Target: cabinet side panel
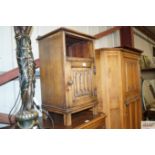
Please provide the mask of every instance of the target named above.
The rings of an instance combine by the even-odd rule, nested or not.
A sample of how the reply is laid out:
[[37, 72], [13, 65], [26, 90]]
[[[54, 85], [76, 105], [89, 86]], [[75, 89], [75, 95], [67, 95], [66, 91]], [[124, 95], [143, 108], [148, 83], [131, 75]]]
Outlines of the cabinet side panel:
[[61, 34], [60, 32], [56, 34], [51, 36], [52, 37], [44, 38], [43, 40], [39, 41], [40, 59], [41, 84], [42, 98], [43, 105], [46, 104], [44, 105], [59, 107], [63, 107], [65, 102], [65, 98], [64, 91], [65, 88], [64, 83], [64, 76], [63, 61], [64, 58], [63, 53], [63, 41], [62, 32]]
[[122, 128], [122, 123], [121, 119], [122, 115], [121, 107], [122, 101], [122, 87], [121, 70], [121, 61], [120, 54], [119, 52], [111, 51], [112, 52], [107, 52], [106, 57], [106, 63], [108, 64], [106, 69], [106, 73], [107, 89], [107, 104], [109, 104], [109, 121], [110, 119], [109, 127], [112, 128]]
[[119, 52], [111, 51], [102, 51], [102, 50], [98, 53], [96, 53], [97, 76], [97, 92], [99, 103], [99, 111], [104, 112], [106, 115], [106, 127], [109, 128], [122, 128], [122, 110], [121, 106], [122, 102], [122, 89], [121, 70], [121, 58]]
[[111, 124], [110, 128], [115, 129], [120, 129], [121, 127], [121, 121], [120, 112], [121, 114], [120, 108], [116, 108], [118, 109], [112, 109], [110, 110]]
[[98, 104], [99, 102], [98, 107], [98, 111], [101, 112], [106, 112], [105, 110], [107, 109], [102, 107], [104, 106], [103, 103], [103, 99], [105, 95], [102, 89], [104, 86], [104, 79], [102, 78], [102, 74], [104, 77], [104, 72], [102, 62], [105, 62], [101, 60], [101, 56], [100, 52], [96, 52], [96, 80], [97, 92]]

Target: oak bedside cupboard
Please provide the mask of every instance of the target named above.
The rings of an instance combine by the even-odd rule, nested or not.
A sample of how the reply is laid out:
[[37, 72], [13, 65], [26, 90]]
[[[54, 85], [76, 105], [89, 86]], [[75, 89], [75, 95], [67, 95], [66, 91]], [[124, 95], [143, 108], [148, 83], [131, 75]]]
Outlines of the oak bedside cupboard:
[[65, 28], [60, 28], [58, 29], [38, 38], [39, 43], [40, 63], [41, 84], [42, 102], [43, 107], [48, 111], [53, 113], [62, 114], [64, 119], [64, 126], [72, 126], [72, 119], [71, 117], [73, 113], [79, 112], [86, 109], [93, 109], [94, 115], [96, 114], [95, 109], [97, 102], [97, 98], [94, 79], [95, 75], [95, 69], [94, 71], [95, 63], [95, 55], [93, 42], [94, 38], [91, 36], [81, 33]]
[[106, 113], [106, 128], [140, 128], [141, 118], [142, 113], [141, 110], [142, 105], [141, 104], [141, 91], [140, 68], [139, 63], [140, 55], [142, 51], [136, 49], [114, 48], [105, 48], [96, 50], [96, 61], [97, 87], [97, 91], [99, 103], [99, 111]]

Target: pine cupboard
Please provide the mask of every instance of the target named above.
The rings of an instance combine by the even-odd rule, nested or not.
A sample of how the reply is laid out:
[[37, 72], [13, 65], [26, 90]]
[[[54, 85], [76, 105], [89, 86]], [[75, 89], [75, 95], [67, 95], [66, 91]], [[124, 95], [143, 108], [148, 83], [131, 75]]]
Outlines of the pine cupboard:
[[96, 62], [97, 84], [97, 92], [99, 104], [99, 111], [106, 113], [106, 128], [140, 128], [141, 118], [142, 113], [141, 110], [141, 97], [140, 74], [140, 69], [139, 62], [141, 51], [134, 49], [112, 48], [105, 48], [101, 49], [96, 49]]
[[60, 28], [58, 29], [38, 38], [39, 43], [40, 63], [41, 85], [42, 101], [43, 109], [44, 107], [47, 111], [63, 115], [64, 121], [65, 126], [72, 126], [72, 114], [87, 109], [93, 109], [94, 115], [96, 114], [95, 108], [97, 104], [97, 98], [95, 84], [95, 70], [94, 72], [95, 64], [95, 55], [93, 41], [94, 43], [94, 38], [91, 36], [68, 29], [64, 28]]

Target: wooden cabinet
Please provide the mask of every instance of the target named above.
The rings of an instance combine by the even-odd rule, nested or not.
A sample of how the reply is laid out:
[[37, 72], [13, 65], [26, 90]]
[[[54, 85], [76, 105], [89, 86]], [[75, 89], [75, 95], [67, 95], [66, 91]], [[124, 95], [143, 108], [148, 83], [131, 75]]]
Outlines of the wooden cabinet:
[[93, 108], [93, 110], [95, 115], [95, 107], [97, 103], [97, 99], [94, 78], [95, 74], [94, 69], [95, 60], [95, 56], [93, 44], [93, 37], [85, 34], [80, 33], [64, 28], [60, 28], [48, 34], [38, 38], [39, 42], [40, 60], [41, 83], [42, 101], [43, 107], [48, 111], [56, 113], [63, 114], [64, 118], [64, 124], [69, 127], [72, 123], [71, 114], [75, 113], [86, 109]]
[[109, 128], [140, 128], [141, 114], [142, 116], [141, 109], [141, 97], [140, 74], [139, 60], [141, 52], [142, 51], [132, 49], [132, 50], [120, 48], [110, 48], [108, 49], [100, 49], [96, 50], [96, 60], [97, 82], [97, 91], [99, 103], [99, 111], [103, 112], [107, 115], [106, 120], [106, 127]]

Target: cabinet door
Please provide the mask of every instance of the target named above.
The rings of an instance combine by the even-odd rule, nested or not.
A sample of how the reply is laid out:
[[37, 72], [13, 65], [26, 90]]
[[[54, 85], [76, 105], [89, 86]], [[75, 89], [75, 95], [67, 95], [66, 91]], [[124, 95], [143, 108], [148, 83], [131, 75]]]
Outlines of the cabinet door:
[[140, 78], [139, 61], [139, 57], [135, 55], [129, 54], [124, 54], [123, 61], [123, 67], [124, 67], [123, 71], [124, 75], [123, 73], [124, 95], [124, 120], [125, 128], [140, 128], [141, 112], [141, 106], [140, 89]]
[[93, 86], [93, 76], [92, 69], [90, 68], [72, 68], [71, 71], [73, 84], [72, 86], [72, 90], [73, 102], [75, 102], [76, 104], [76, 102], [87, 98], [87, 99], [91, 97], [92, 95], [93, 97], [93, 89], [94, 91]]
[[69, 74], [67, 81], [68, 89], [69, 89], [67, 93], [68, 99], [69, 97], [70, 106], [78, 106], [83, 104], [88, 105], [93, 102], [96, 98], [94, 86], [94, 78], [93, 63], [92, 61], [88, 61], [83, 59], [79, 60], [78, 58], [78, 61], [74, 59], [74, 62], [73, 60], [69, 62], [69, 69], [68, 76]]
[[125, 128], [130, 129], [135, 129], [140, 128], [140, 113], [139, 108], [140, 98], [138, 97], [133, 97], [133, 98], [127, 101], [126, 102], [124, 106], [125, 122], [124, 124]]

